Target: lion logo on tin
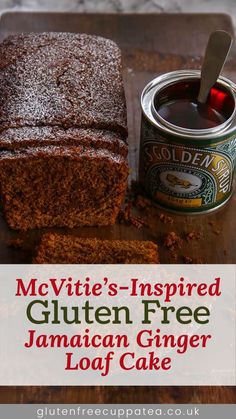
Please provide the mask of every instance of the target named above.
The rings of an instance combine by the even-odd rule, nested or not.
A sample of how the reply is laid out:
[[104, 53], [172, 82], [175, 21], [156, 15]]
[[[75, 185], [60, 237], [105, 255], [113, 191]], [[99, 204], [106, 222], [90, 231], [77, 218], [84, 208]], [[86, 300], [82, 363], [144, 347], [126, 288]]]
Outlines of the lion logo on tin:
[[197, 186], [198, 185], [194, 185], [189, 181], [185, 179], [181, 179], [176, 176], [172, 174], [167, 174], [166, 178], [170, 185], [173, 186], [179, 186], [185, 189], [188, 189], [193, 186]]
[[190, 193], [192, 193], [200, 189], [202, 184], [202, 180], [195, 174], [186, 172], [182, 172], [175, 170], [165, 170], [160, 173], [159, 177], [160, 181], [165, 187], [168, 191], [179, 194], [182, 194], [186, 196]]

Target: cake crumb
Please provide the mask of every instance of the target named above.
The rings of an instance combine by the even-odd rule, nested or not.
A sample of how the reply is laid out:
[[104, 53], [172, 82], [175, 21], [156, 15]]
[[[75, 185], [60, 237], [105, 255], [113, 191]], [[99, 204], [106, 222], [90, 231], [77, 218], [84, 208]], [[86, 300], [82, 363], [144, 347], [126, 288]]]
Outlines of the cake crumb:
[[199, 240], [203, 237], [202, 236], [200, 232], [193, 231], [186, 234], [186, 239], [188, 242], [194, 240]]
[[168, 233], [164, 238], [164, 246], [169, 249], [172, 250], [176, 248], [181, 248], [182, 244], [182, 239], [176, 233], [172, 231], [173, 232]]
[[142, 217], [134, 216], [131, 213], [132, 208], [132, 204], [130, 200], [125, 206], [124, 209], [120, 210], [118, 217], [118, 222], [121, 224], [125, 224], [130, 226], [134, 226], [135, 228], [139, 229], [145, 226], [147, 226], [147, 222]]
[[174, 220], [173, 218], [163, 213], [161, 213], [159, 217], [160, 221], [164, 223], [165, 224], [173, 224]]
[[152, 206], [152, 202], [147, 198], [141, 195], [137, 195], [135, 198], [134, 204], [138, 209], [143, 210], [151, 207]]
[[141, 217], [137, 217], [131, 216], [130, 221], [133, 226], [139, 229], [145, 226], [147, 226], [147, 222], [142, 218]]

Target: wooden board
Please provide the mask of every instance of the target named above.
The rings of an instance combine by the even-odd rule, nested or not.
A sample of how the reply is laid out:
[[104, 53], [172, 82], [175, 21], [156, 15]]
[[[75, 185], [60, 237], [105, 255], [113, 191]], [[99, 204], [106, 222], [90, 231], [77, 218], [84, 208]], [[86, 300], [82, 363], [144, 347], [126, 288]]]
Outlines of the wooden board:
[[[209, 34], [214, 30], [221, 29], [233, 32], [231, 19], [226, 15], [215, 14], [175, 15], [156, 14], [138, 15], [129, 14], [125, 15], [50, 13], [26, 13], [12, 12], [3, 15], [0, 22], [0, 38], [2, 39], [11, 33], [35, 31], [65, 31], [82, 32], [101, 35], [115, 40], [121, 47], [124, 59], [124, 77], [128, 109], [129, 137], [129, 161], [132, 169], [131, 178], [136, 180], [138, 163], [140, 116], [140, 94], [146, 83], [158, 74], [176, 69], [199, 68]], [[236, 263], [236, 237], [235, 233], [236, 223], [236, 194], [230, 201], [222, 210], [207, 215], [195, 216], [171, 215], [174, 219], [174, 225], [161, 223], [159, 217], [163, 210], [153, 209], [149, 215], [149, 228], [138, 229], [118, 224], [112, 227], [102, 228], [86, 228], [73, 230], [73, 234], [85, 236], [95, 236], [103, 238], [149, 239], [162, 243], [164, 235], [173, 230], [184, 237], [190, 231], [200, 231], [205, 239], [200, 242], [194, 241], [190, 244], [185, 241], [178, 255], [178, 263], [184, 255], [201, 259], [208, 263]], [[131, 387], [123, 389], [119, 387], [106, 388], [102, 387], [70, 388], [56, 387], [52, 388], [42, 387], [16, 388], [2, 388], [0, 392], [0, 402], [11, 403], [27, 402], [50, 403], [62, 402], [67, 403], [121, 403], [169, 403], [173, 402], [188, 403], [236, 403], [236, 392], [234, 387], [155, 387], [141, 388]], [[2, 218], [0, 224], [0, 263], [17, 263], [30, 262], [32, 252], [43, 231], [33, 231], [22, 234], [10, 231]], [[236, 54], [232, 52], [225, 70], [225, 74], [236, 82]], [[15, 250], [7, 246], [7, 240], [17, 237], [24, 238], [25, 248], [22, 250]], [[160, 258], [162, 263], [171, 263], [170, 253], [161, 247]]]

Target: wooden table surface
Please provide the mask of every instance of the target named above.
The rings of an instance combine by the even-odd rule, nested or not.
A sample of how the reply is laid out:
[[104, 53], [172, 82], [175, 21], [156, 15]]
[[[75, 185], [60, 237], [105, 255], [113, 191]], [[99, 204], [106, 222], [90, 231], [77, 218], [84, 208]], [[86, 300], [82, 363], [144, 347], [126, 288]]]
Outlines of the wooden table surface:
[[[115, 40], [122, 49], [124, 61], [124, 74], [128, 111], [129, 135], [129, 161], [131, 169], [131, 179], [136, 179], [138, 163], [140, 117], [140, 94], [146, 83], [158, 74], [178, 69], [199, 68], [209, 34], [216, 29], [228, 30], [233, 34], [232, 22], [229, 16], [218, 14], [185, 14], [107, 15], [70, 14], [54, 13], [29, 13], [11, 12], [2, 16], [0, 23], [0, 40], [11, 33], [34, 31], [65, 31], [82, 32], [101, 35]], [[141, 229], [118, 224], [112, 227], [75, 229], [72, 233], [83, 237], [94, 236], [105, 238], [150, 239], [161, 244], [165, 235], [173, 230], [184, 238], [189, 231], [200, 231], [204, 240], [188, 242], [183, 240], [183, 248], [179, 251], [177, 262], [181, 263], [184, 255], [201, 260], [206, 263], [236, 263], [236, 237], [235, 233], [236, 221], [236, 193], [229, 202], [223, 209], [210, 214], [195, 216], [171, 215], [175, 222], [171, 225], [160, 222], [160, 216], [163, 211], [155, 208], [148, 214], [148, 226]], [[75, 387], [1, 387], [0, 392], [0, 403], [172, 403], [236, 403], [236, 387], [230, 387]], [[17, 263], [30, 262], [33, 250], [43, 231], [34, 231], [26, 233], [17, 233], [9, 230], [3, 219], [0, 219], [0, 263]], [[236, 81], [236, 54], [234, 47], [224, 71], [225, 75]], [[7, 245], [8, 239], [21, 237], [25, 244], [24, 248], [15, 250]], [[170, 253], [162, 246], [160, 252], [161, 263], [172, 263]]]

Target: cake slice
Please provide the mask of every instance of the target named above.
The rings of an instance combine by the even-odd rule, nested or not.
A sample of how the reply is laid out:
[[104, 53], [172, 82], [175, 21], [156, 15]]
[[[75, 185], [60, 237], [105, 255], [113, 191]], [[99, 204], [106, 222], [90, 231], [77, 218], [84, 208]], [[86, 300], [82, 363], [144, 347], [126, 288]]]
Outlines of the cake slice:
[[154, 243], [150, 241], [145, 241], [107, 240], [101, 240], [94, 238], [83, 238], [70, 235], [65, 235], [50, 233], [48, 233], [43, 236], [40, 244], [37, 250], [37, 254], [32, 263], [41, 264], [154, 264], [158, 263], [158, 246]]
[[57, 33], [45, 33], [41, 34], [25, 34], [10, 36], [0, 46], [0, 188], [2, 209], [10, 228], [25, 230], [34, 228], [58, 226], [74, 227], [86, 225], [93, 226], [114, 224], [126, 190], [129, 170], [126, 158], [128, 150], [126, 141], [127, 133], [126, 108], [122, 76], [121, 51], [113, 41], [99, 37], [83, 34]]
[[55, 226], [72, 228], [78, 226], [105, 225], [114, 224], [125, 192], [128, 173], [126, 159], [117, 153], [113, 153], [106, 149], [95, 149], [91, 147], [75, 146], [44, 146], [46, 147], [27, 148], [23, 150], [0, 152], [0, 177], [2, 204], [5, 217], [11, 228], [23, 230], [40, 227]]

